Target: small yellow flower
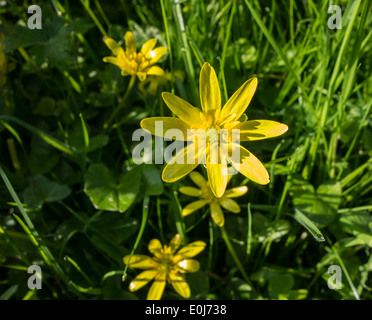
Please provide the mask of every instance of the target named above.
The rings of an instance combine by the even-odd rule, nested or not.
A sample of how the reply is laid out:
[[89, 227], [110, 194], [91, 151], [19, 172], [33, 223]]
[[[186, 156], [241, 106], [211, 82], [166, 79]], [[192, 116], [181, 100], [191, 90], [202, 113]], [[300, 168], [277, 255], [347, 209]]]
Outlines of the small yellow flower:
[[[233, 213], [239, 213], [241, 210], [238, 203], [231, 199], [242, 196], [247, 193], [248, 189], [246, 186], [241, 186], [226, 190], [222, 197], [218, 198], [213, 194], [209, 184], [199, 172], [192, 172], [188, 175], [191, 179], [200, 189], [193, 187], [186, 187], [186, 186], [179, 188], [179, 192], [192, 197], [201, 197], [202, 199], [192, 202], [183, 209], [182, 215], [186, 216], [192, 213], [208, 204], [210, 207], [211, 216], [214, 222], [220, 227], [224, 226], [224, 216], [221, 207]], [[229, 176], [228, 180], [230, 180], [232, 176]]]
[[105, 37], [104, 41], [107, 46], [112, 52], [115, 57], [110, 56], [108, 57], [104, 57], [102, 61], [111, 63], [119, 67], [123, 76], [130, 75], [137, 75], [140, 81], [144, 81], [147, 75], [155, 75], [160, 76], [164, 74], [164, 70], [157, 66], [153, 66], [165, 53], [168, 49], [165, 47], [158, 47], [154, 49], [157, 39], [153, 38], [147, 41], [142, 47], [139, 53], [137, 53], [135, 41], [132, 33], [129, 30], [125, 35], [125, 44], [126, 50], [123, 49], [116, 41], [109, 37]]
[[[227, 153], [220, 148], [220, 129], [227, 129], [231, 138], [232, 129], [238, 129], [240, 133], [240, 141], [254, 141], [278, 136], [286, 132], [289, 128], [284, 124], [267, 120], [248, 120], [244, 113], [254, 95], [257, 85], [257, 78], [249, 79], [235, 92], [221, 110], [221, 94], [216, 73], [209, 63], [205, 63], [200, 73], [199, 87], [202, 110], [196, 108], [184, 100], [171, 93], [163, 92], [162, 96], [169, 109], [179, 118], [165, 117], [156, 117], [143, 119], [140, 126], [154, 135], [156, 134], [155, 127], [156, 121], [163, 121], [163, 134], [170, 129], [179, 129], [184, 135], [184, 141], [190, 139], [187, 133], [189, 129], [201, 129], [205, 132], [213, 128], [218, 134], [218, 139], [213, 141], [207, 140], [203, 150], [198, 150], [198, 143], [188, 141], [188, 146], [178, 153], [165, 167], [162, 174], [162, 178], [165, 182], [172, 183], [185, 176], [198, 166], [201, 153], [205, 154], [208, 178], [212, 192], [217, 197], [222, 197], [226, 189], [227, 179], [227, 165], [231, 164], [235, 169], [254, 182], [264, 185], [269, 183], [269, 174], [261, 162], [251, 153], [239, 144], [229, 140]], [[240, 158], [236, 159], [229, 154], [238, 154], [233, 150], [239, 150]], [[192, 164], [188, 159], [195, 159]], [[218, 154], [216, 158], [216, 148], [216, 143]], [[211, 159], [218, 159], [217, 163]]]
[[151, 240], [148, 246], [148, 250], [154, 255], [154, 257], [138, 254], [133, 255], [129, 262], [129, 255], [124, 257], [124, 263], [132, 267], [140, 269], [149, 269], [138, 274], [129, 286], [129, 290], [133, 292], [141, 288], [154, 279], [154, 281], [147, 295], [147, 300], [160, 300], [167, 282], [171, 284], [177, 293], [186, 298], [190, 298], [190, 289], [183, 274], [191, 272], [199, 271], [200, 265], [198, 261], [191, 258], [203, 251], [207, 244], [202, 241], [195, 241], [178, 250], [181, 244], [181, 238], [179, 234], [175, 234], [169, 245], [162, 246], [161, 242], [157, 239]]
[[3, 50], [3, 47], [2, 42], [5, 38], [4, 34], [2, 33], [0, 33], [0, 86], [4, 85], [6, 81], [7, 67], [7, 58]]
[[[156, 95], [159, 87], [163, 87], [168, 82], [172, 81], [172, 73], [166, 70], [163, 76], [150, 76], [144, 81], [140, 83], [138, 87], [143, 94], [147, 93], [145, 88], [148, 83], [148, 92], [152, 95]], [[181, 70], [176, 70], [174, 73], [174, 81], [176, 77], [177, 78], [181, 80], [183, 83], [185, 77], [184, 72], [180, 71]]]

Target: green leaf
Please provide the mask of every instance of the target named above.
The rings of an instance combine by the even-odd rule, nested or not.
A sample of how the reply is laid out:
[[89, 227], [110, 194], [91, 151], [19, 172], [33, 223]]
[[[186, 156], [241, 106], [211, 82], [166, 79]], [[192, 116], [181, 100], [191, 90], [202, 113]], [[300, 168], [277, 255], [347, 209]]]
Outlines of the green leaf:
[[323, 234], [321, 232], [316, 225], [299, 210], [300, 209], [295, 208], [295, 212], [294, 217], [298, 223], [299, 222], [302, 225], [312, 234], [315, 239], [316, 240], [320, 242], [325, 241]]
[[146, 185], [145, 193], [150, 196], [157, 195], [161, 195], [164, 191], [164, 185], [162, 180], [160, 171], [157, 169], [155, 165], [149, 164], [144, 164], [140, 167], [142, 167], [142, 171], [144, 179], [144, 181]]
[[342, 214], [339, 220], [339, 223], [343, 231], [349, 233], [356, 235], [360, 233], [372, 234], [372, 217], [367, 211], [357, 212], [353, 212], [351, 209], [349, 212], [345, 213]]
[[298, 290], [290, 290], [289, 292], [285, 293], [281, 293], [278, 295], [278, 299], [281, 300], [302, 300], [306, 298], [308, 294], [308, 290], [304, 289], [300, 289]]
[[48, 180], [48, 179], [41, 175], [36, 175], [30, 179], [30, 185], [24, 192], [24, 201], [31, 206], [36, 207], [40, 207], [46, 202], [52, 202], [59, 201], [64, 199], [70, 195], [71, 191], [69, 187], [65, 185], [61, 185], [53, 181]]
[[236, 277], [234, 277], [229, 280], [229, 288], [228, 292], [232, 295], [232, 299], [243, 300], [248, 300], [252, 298], [252, 287], [248, 284], [242, 279]]
[[118, 184], [116, 181], [112, 172], [103, 164], [92, 164], [89, 168], [86, 174], [84, 191], [89, 197], [95, 208], [102, 210], [125, 212], [134, 201], [139, 191], [140, 183], [140, 171], [136, 168], [120, 176]]
[[294, 284], [294, 279], [292, 275], [287, 273], [274, 273], [274, 274], [270, 276], [268, 283], [269, 283], [269, 295], [274, 299], [278, 299], [280, 294], [288, 292], [293, 286]]
[[300, 176], [293, 177], [290, 193], [293, 199], [293, 204], [312, 221], [316, 223], [321, 227], [324, 227], [334, 220], [337, 215], [337, 210], [341, 200], [341, 184], [338, 182], [327, 182], [319, 186], [315, 193], [314, 187]]

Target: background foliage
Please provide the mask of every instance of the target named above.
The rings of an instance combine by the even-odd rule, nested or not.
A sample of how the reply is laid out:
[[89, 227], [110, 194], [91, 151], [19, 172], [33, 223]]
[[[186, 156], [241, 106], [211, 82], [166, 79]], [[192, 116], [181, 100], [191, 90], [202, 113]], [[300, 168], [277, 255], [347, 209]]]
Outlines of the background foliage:
[[[342, 9], [342, 29], [330, 30], [327, 25], [329, 1], [234, 1], [147, 1], [143, 0], [123, 1], [39, 1], [43, 16], [43, 30], [27, 29], [27, 8], [32, 1], [1, 1], [0, 12], [0, 32], [5, 33], [4, 48], [9, 65], [6, 83], [0, 89], [0, 174], [0, 299], [145, 299], [147, 290], [129, 293], [128, 284], [138, 271], [128, 270], [127, 280], [122, 282], [123, 256], [130, 253], [141, 229], [143, 233], [135, 252], [147, 254], [147, 243], [156, 237], [167, 243], [176, 232], [185, 231], [188, 241], [203, 240], [209, 245], [200, 257], [201, 271], [187, 276], [194, 299], [371, 299], [372, 243], [372, 147], [371, 1], [335, 1]], [[243, 211], [237, 215], [225, 213], [227, 233], [256, 290], [246, 283], [230, 256], [218, 228], [211, 222], [208, 212], [202, 210], [181, 220], [180, 211], [191, 199], [176, 192], [181, 185], [192, 185], [188, 177], [174, 184], [164, 184], [160, 179], [161, 165], [134, 165], [131, 159], [132, 133], [139, 128], [139, 121], [148, 116], [171, 115], [160, 96], [161, 91], [172, 91], [196, 106], [200, 106], [197, 87], [200, 68], [206, 60], [217, 70], [224, 102], [248, 78], [256, 74], [259, 80], [258, 89], [247, 112], [249, 119], [270, 119], [287, 124], [290, 130], [282, 137], [246, 145], [267, 165], [272, 180], [268, 186], [258, 186], [235, 176], [229, 186], [247, 184], [250, 191], [239, 201]], [[132, 30], [139, 46], [152, 36], [169, 49], [159, 65], [172, 72], [182, 70], [186, 77], [166, 84], [154, 97], [135, 86], [113, 128], [105, 131], [101, 127], [122, 98], [130, 77], [121, 77], [119, 68], [102, 62], [102, 58], [111, 54], [101, 39], [105, 34], [122, 41], [126, 30]], [[43, 290], [27, 289], [27, 268], [32, 264], [41, 265], [43, 273]], [[328, 267], [335, 264], [343, 268], [342, 290], [327, 289]], [[179, 299], [172, 290], [166, 290], [164, 299]]]

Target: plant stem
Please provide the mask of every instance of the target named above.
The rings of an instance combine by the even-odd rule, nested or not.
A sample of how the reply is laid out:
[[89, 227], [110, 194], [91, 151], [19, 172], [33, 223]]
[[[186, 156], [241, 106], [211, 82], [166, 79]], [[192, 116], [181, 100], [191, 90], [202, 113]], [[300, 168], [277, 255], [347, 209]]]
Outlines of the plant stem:
[[128, 86], [124, 96], [117, 107], [111, 115], [104, 125], [103, 129], [106, 130], [107, 130], [118, 113], [124, 106], [127, 99], [134, 85], [136, 77], [135, 75], [132, 75]]
[[229, 239], [226, 231], [224, 226], [220, 228], [222, 236], [229, 251], [233, 259], [241, 273], [242, 273], [243, 277], [247, 284], [251, 287], [252, 293], [254, 293], [256, 292], [254, 287], [250, 280], [237, 256], [235, 251]]

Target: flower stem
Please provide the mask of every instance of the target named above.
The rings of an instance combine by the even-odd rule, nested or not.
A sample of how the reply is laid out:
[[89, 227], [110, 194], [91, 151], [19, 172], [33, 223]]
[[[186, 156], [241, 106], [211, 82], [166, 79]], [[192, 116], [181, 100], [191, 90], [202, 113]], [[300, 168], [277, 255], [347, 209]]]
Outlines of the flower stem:
[[244, 279], [246, 282], [251, 288], [252, 293], [256, 293], [255, 289], [253, 285], [249, 279], [241, 263], [238, 258], [234, 249], [229, 239], [226, 231], [224, 226], [222, 226], [221, 228], [220, 226], [221, 233], [227, 247], [232, 257], [238, 268], [242, 274]]
[[105, 122], [103, 129], [106, 130], [108, 129], [112, 122], [115, 118], [119, 111], [123, 108], [128, 97], [134, 85], [136, 79], [136, 75], [132, 75], [128, 86], [123, 98], [117, 107], [111, 115], [109, 119]]

